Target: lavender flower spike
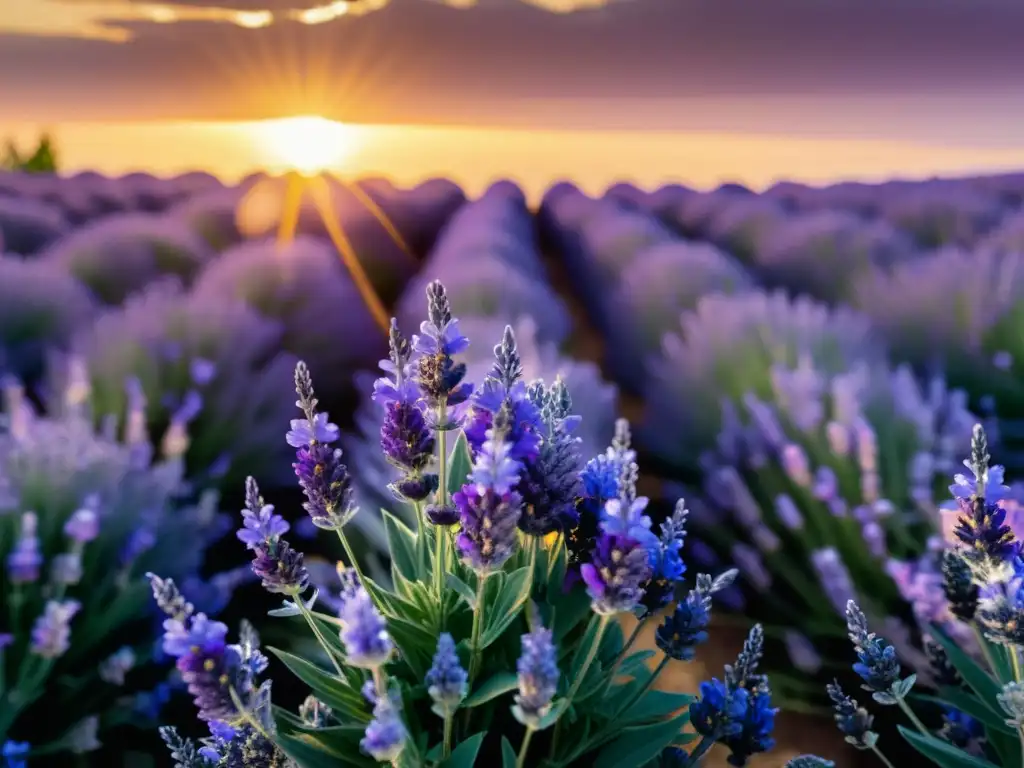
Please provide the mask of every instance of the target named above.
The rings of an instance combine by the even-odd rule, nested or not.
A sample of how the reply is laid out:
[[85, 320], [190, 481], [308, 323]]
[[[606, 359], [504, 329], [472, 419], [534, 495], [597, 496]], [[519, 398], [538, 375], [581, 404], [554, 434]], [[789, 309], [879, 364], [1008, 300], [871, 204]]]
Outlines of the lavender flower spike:
[[432, 666], [425, 677], [428, 688], [428, 693], [434, 702], [432, 709], [439, 717], [447, 718], [455, 711], [467, 695], [468, 675], [461, 665], [452, 636], [446, 632], [440, 635]]
[[56, 601], [52, 600], [47, 602], [43, 615], [38, 618], [32, 631], [31, 650], [35, 654], [47, 659], [55, 659], [65, 654], [70, 646], [70, 625], [71, 621], [81, 608], [81, 604], [75, 600]]
[[626, 535], [602, 533], [591, 555], [591, 562], [581, 565], [581, 574], [591, 598], [593, 611], [601, 615], [609, 615], [633, 610], [646, 592], [641, 585], [649, 579], [652, 573], [648, 551], [638, 540]]
[[11, 583], [17, 584], [32, 583], [38, 580], [42, 563], [42, 556], [39, 539], [37, 533], [37, 515], [33, 512], [25, 512], [21, 518], [21, 525], [18, 537], [12, 550], [7, 558], [7, 571]]
[[390, 693], [378, 697], [373, 710], [374, 718], [367, 727], [363, 738], [360, 743], [361, 749], [379, 763], [394, 763], [403, 751], [409, 734], [403, 722], [397, 705]]
[[305, 591], [309, 583], [309, 574], [303, 562], [303, 554], [294, 550], [280, 535], [288, 530], [288, 524], [279, 516], [274, 514], [272, 506], [264, 504], [254, 479], [250, 477], [246, 481], [246, 505], [243, 511], [243, 528], [236, 534], [254, 554], [252, 568], [255, 574], [261, 578], [264, 588], [275, 594], [298, 595]]
[[542, 720], [551, 711], [551, 703], [557, 691], [560, 674], [557, 664], [557, 651], [553, 641], [552, 631], [541, 624], [536, 605], [532, 606], [531, 631], [521, 637], [522, 653], [517, 664], [518, 680], [518, 690], [512, 710], [514, 717], [527, 728], [540, 729]]
[[360, 586], [345, 600], [340, 618], [343, 625], [340, 635], [346, 650], [348, 663], [353, 666], [366, 669], [376, 669], [388, 661], [393, 649], [393, 643], [387, 629], [386, 621], [377, 610], [365, 589]]
[[466, 564], [481, 574], [499, 569], [513, 553], [516, 545], [516, 527], [522, 512], [522, 501], [520, 495], [512, 490], [519, 478], [520, 465], [511, 458], [505, 437], [508, 423], [508, 409], [504, 406], [495, 417], [495, 421], [475, 462], [470, 482], [453, 495], [453, 501], [459, 511], [462, 529], [457, 539], [457, 548]]

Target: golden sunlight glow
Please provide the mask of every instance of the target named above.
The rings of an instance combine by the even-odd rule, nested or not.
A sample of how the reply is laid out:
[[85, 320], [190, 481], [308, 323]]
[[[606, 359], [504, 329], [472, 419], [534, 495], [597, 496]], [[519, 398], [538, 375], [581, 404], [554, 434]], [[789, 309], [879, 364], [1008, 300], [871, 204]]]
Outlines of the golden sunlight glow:
[[337, 169], [357, 151], [357, 132], [347, 125], [318, 116], [307, 115], [255, 123], [253, 130], [261, 147], [272, 155], [270, 166], [274, 170], [293, 170], [310, 175], [330, 169]]
[[271, 11], [265, 10], [263, 11], [240, 11], [235, 13], [232, 20], [239, 26], [250, 29], [256, 29], [268, 26], [273, 23], [274, 17]]
[[292, 18], [304, 24], [311, 25], [326, 23], [348, 13], [349, 9], [349, 0], [336, 0], [326, 5], [295, 11]]

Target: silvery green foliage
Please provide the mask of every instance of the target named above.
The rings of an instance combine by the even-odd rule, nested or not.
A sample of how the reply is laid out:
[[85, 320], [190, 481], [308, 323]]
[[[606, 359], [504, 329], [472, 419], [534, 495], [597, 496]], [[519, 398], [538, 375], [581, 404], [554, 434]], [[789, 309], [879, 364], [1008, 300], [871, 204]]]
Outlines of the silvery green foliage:
[[125, 440], [117, 439], [113, 423], [97, 431], [87, 411], [89, 385], [78, 365], [76, 378], [44, 418], [33, 410], [20, 386], [9, 381], [2, 393], [4, 409], [0, 430], [0, 644], [0, 744], [7, 739], [30, 742], [34, 748], [88, 752], [99, 747], [103, 728], [121, 722], [150, 727], [163, 698], [160, 690], [149, 691], [160, 676], [152, 662], [159, 624], [151, 610], [147, 570], [158, 570], [178, 580], [204, 611], [218, 612], [241, 576], [226, 573], [203, 583], [198, 576], [206, 547], [225, 532], [215, 493], [204, 494], [197, 502], [187, 502], [182, 458], [176, 454], [153, 460], [154, 450], [135, 418]]
[[220, 301], [241, 301], [267, 319], [281, 323], [284, 331], [281, 343], [284, 349], [324, 371], [323, 390], [333, 394], [351, 391], [353, 372], [359, 368], [371, 368], [381, 356], [386, 342], [348, 273], [328, 242], [304, 235], [284, 246], [269, 240], [247, 242], [226, 250], [200, 274], [192, 291], [196, 301], [212, 306]]
[[[572, 395], [574, 412], [582, 417], [582, 422], [574, 433], [580, 440], [580, 450], [585, 457], [600, 453], [614, 431], [617, 414], [617, 392], [615, 386], [605, 381], [596, 365], [560, 355], [555, 345], [538, 340], [536, 324], [532, 319], [523, 317], [514, 327], [525, 381], [543, 380], [552, 381], [561, 376]], [[355, 414], [357, 432], [343, 436], [343, 444], [352, 469], [360, 508], [366, 510], [388, 509], [411, 525], [415, 518], [412, 508], [395, 500], [386, 486], [395, 480], [395, 469], [388, 464], [380, 449], [381, 409], [371, 402], [364, 402]], [[469, 381], [481, 381], [494, 365], [493, 351], [482, 344], [471, 346], [464, 356]], [[482, 339], [501, 338], [505, 324], [495, 319], [470, 318], [460, 320], [460, 328], [469, 338]], [[386, 551], [386, 533], [379, 515], [358, 515], [353, 522], [377, 549]], [[372, 388], [373, 376], [366, 372], [358, 377], [362, 392]]]
[[35, 384], [43, 375], [47, 350], [66, 348], [75, 333], [89, 322], [96, 312], [95, 302], [87, 289], [61, 269], [34, 259], [24, 259], [15, 255], [0, 255], [0, 371]]
[[831, 303], [848, 300], [857, 279], [874, 267], [886, 269], [908, 258], [917, 251], [908, 237], [882, 221], [867, 221], [847, 212], [837, 211], [820, 211], [791, 217], [774, 228], [769, 235], [761, 239], [752, 254], [752, 261], [757, 274], [768, 288], [783, 288]]
[[242, 467], [263, 466], [267, 484], [288, 481], [287, 447], [282, 442], [276, 426], [291, 408], [275, 394], [291, 380], [295, 358], [282, 351], [283, 327], [239, 302], [194, 296], [170, 281], [155, 284], [142, 293], [129, 298], [122, 307], [105, 312], [76, 339], [74, 347], [87, 366], [92, 383], [91, 406], [98, 419], [111, 413], [120, 419], [127, 412], [132, 389], [140, 389], [145, 401], [146, 424], [158, 446], [171, 428], [184, 418], [189, 429], [186, 461], [191, 479], [204, 484], [227, 484], [244, 479]]
[[771, 370], [776, 364], [795, 365], [802, 358], [808, 358], [817, 369], [829, 374], [848, 370], [855, 361], [877, 362], [885, 356], [865, 317], [844, 308], [831, 309], [805, 297], [789, 298], [782, 292], [751, 291], [731, 296], [716, 294], [704, 296], [664, 338], [660, 355], [648, 363], [650, 377], [645, 391], [650, 417], [643, 427], [642, 437], [646, 448], [655, 452], [660, 460], [676, 467], [694, 466], [699, 453], [713, 447], [723, 424], [722, 402], [730, 398], [740, 399], [748, 393], [761, 397], [771, 396]]
[[102, 302], [112, 305], [121, 304], [127, 296], [166, 276], [174, 276], [189, 284], [213, 252], [204, 241], [181, 226], [175, 219], [148, 214], [122, 214], [107, 217], [74, 230], [40, 254], [39, 258], [63, 268], [90, 288]]
[[[935, 552], [941, 545], [946, 515], [940, 508], [960, 456], [967, 452], [975, 416], [967, 410], [965, 392], [950, 390], [938, 376], [922, 386], [908, 367], [870, 366], [854, 359], [846, 369], [827, 372], [805, 357], [794, 365], [776, 364], [770, 368], [771, 390], [763, 395], [750, 391], [723, 401], [723, 426], [713, 449], [703, 456], [704, 481], [699, 502], [690, 492], [694, 534], [714, 546], [723, 560], [738, 564], [749, 597], [743, 613], [784, 634], [792, 666], [803, 674], [772, 669], [773, 686], [780, 696], [813, 701], [820, 697], [814, 675], [836, 664], [829, 638], [842, 627], [846, 601], [856, 599], [871, 616], [877, 617], [907, 663], [928, 679], [928, 660], [915, 638], [935, 624], [960, 641], [972, 643], [971, 632], [951, 614], [941, 591], [941, 572]], [[907, 604], [918, 625], [902, 627]]]
[[701, 297], [711, 293], [731, 294], [752, 288], [755, 280], [733, 257], [707, 243], [680, 241], [676, 240], [651, 246], [637, 255], [634, 266], [625, 272], [611, 289], [607, 311], [608, 341], [606, 353], [618, 380], [625, 382], [633, 389], [640, 389], [645, 378], [644, 363], [648, 357], [658, 352], [664, 333], [676, 325], [681, 314], [694, 308]]

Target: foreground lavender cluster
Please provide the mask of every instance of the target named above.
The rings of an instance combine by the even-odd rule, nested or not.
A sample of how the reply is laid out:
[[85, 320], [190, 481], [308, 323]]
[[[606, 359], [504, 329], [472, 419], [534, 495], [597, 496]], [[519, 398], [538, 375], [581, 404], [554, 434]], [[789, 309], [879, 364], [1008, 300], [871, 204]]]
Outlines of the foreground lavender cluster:
[[[1004, 467], [990, 464], [987, 438], [981, 425], [974, 427], [969, 458], [963, 462], [970, 474], [956, 474], [949, 489], [955, 500], [955, 521], [937, 557], [941, 571], [931, 599], [946, 606], [946, 622], [933, 621], [923, 627], [930, 658], [929, 687], [935, 695], [915, 695], [914, 687], [923, 687], [921, 674], [904, 675], [903, 658], [895, 645], [872, 629], [875, 617], [854, 599], [847, 600], [844, 610], [853, 659], [852, 670], [876, 707], [897, 707], [910, 725], [897, 727], [900, 735], [921, 757], [938, 766], [1006, 767], [1020, 765], [1024, 751], [1024, 689], [1021, 670], [1022, 571], [1021, 543], [1008, 521], [1006, 502], [1009, 488], [1003, 484]], [[846, 693], [837, 680], [827, 686], [836, 725], [850, 746], [873, 753], [881, 764], [890, 768], [897, 764], [885, 754], [871, 711]]]
[[[298, 715], [270, 708], [266, 663], [247, 624], [237, 645], [227, 644], [228, 629], [187, 603], [170, 580], [153, 576], [153, 593], [166, 615], [163, 650], [174, 657], [210, 735], [198, 745], [165, 728], [163, 734], [179, 767], [318, 766], [343, 754], [352, 764], [471, 765], [502, 759], [506, 765], [696, 765], [716, 743], [727, 748], [732, 766], [772, 748], [775, 713], [768, 678], [758, 672], [765, 636], [756, 626], [735, 663], [693, 695], [651, 690], [670, 663], [692, 661], [696, 648], [707, 641], [713, 597], [731, 587], [737, 572], [697, 576], [694, 587], [683, 587], [687, 509], [682, 501], [656, 530], [636, 489], [638, 470], [627, 422], [619, 421], [611, 447], [584, 464], [569, 392], [563, 380], [525, 382], [515, 334], [506, 326], [483, 383], [471, 384], [459, 356], [469, 347], [440, 282], [427, 286], [428, 318], [410, 340], [392, 322], [389, 357], [371, 395], [380, 410], [380, 446], [391, 466], [390, 493], [413, 509], [411, 528], [386, 510], [382, 514], [392, 560], [390, 589], [366, 577], [355, 558], [345, 530], [357, 513], [336, 427], [320, 408], [307, 367], [298, 364], [295, 380], [301, 418], [292, 421], [286, 442], [296, 450], [295, 470], [313, 525], [338, 537], [350, 560], [338, 569], [339, 583], [311, 591], [309, 566], [285, 538], [291, 528], [249, 479], [239, 538], [252, 553], [254, 571], [269, 592], [285, 597], [272, 616], [301, 618], [320, 645], [317, 659], [269, 649], [312, 690]], [[657, 632], [659, 663], [652, 672], [633, 644], [647, 621], [662, 622]], [[625, 639], [615, 618], [631, 612], [640, 619], [636, 633]]]
[[247, 579], [245, 572], [225, 572], [205, 582], [198, 577], [206, 547], [224, 533], [214, 494], [189, 503], [181, 453], [188, 435], [166, 445], [159, 460], [145, 430], [143, 414], [138, 408], [129, 412], [123, 440], [117, 439], [118, 424], [112, 421], [97, 433], [88, 410], [89, 386], [81, 360], [70, 365], [75, 374], [48, 417], [38, 414], [21, 385], [9, 379], [2, 392], [5, 409], [0, 432], [0, 605], [0, 739], [8, 765], [18, 765], [17, 760], [53, 753], [88, 753], [100, 748], [104, 730], [129, 723], [151, 729], [171, 691], [166, 669], [153, 663], [158, 631], [155, 612], [148, 610], [146, 572], [154, 568], [174, 578], [211, 614], [224, 606], [236, 584]]

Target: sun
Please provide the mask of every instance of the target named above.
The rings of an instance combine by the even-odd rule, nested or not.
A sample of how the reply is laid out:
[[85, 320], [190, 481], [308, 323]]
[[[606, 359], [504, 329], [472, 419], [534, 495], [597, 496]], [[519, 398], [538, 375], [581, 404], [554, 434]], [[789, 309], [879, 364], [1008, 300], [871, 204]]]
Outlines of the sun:
[[351, 126], [314, 115], [305, 115], [266, 121], [258, 124], [255, 129], [261, 146], [271, 157], [272, 170], [283, 171], [296, 171], [308, 175], [313, 175], [329, 170], [338, 169], [358, 150], [356, 132]]

